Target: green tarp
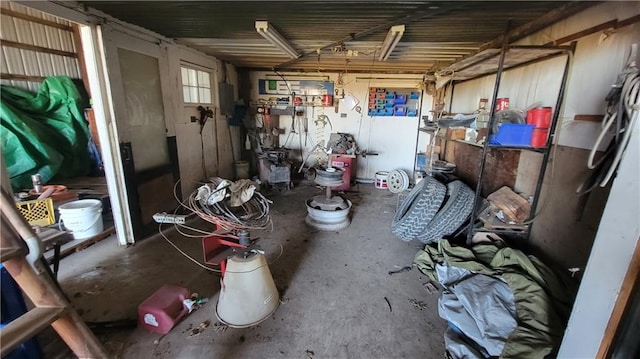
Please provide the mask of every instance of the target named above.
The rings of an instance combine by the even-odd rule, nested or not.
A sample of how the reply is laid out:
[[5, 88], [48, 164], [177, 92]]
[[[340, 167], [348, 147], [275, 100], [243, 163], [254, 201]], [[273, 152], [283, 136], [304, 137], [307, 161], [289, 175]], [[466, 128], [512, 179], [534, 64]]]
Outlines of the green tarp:
[[470, 248], [453, 245], [443, 239], [436, 244], [427, 246], [416, 254], [414, 262], [420, 270], [434, 281], [438, 281], [435, 268], [437, 264], [459, 267], [477, 273], [497, 277], [506, 282], [514, 294], [518, 325], [506, 342], [501, 358], [544, 358], [553, 354], [560, 344], [578, 286], [569, 276], [559, 275], [535, 257], [526, 255], [522, 251], [508, 247], [500, 243], [486, 244], [477, 244]]
[[54, 177], [65, 178], [89, 174], [91, 164], [88, 147], [89, 131], [83, 113], [86, 103], [73, 81], [68, 77], [59, 76], [46, 78], [36, 94], [18, 88], [2, 85], [0, 91], [0, 130], [2, 150], [13, 190], [32, 188], [31, 174], [40, 173], [44, 184]]

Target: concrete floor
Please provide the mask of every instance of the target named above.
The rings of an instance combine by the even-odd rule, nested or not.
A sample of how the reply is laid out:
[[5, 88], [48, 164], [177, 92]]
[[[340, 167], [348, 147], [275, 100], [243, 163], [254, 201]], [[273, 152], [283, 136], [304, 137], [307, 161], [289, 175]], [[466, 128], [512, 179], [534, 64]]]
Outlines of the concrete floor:
[[[180, 254], [158, 235], [141, 241], [129, 248], [118, 247], [113, 237], [63, 259], [58, 280], [85, 321], [111, 321], [137, 317], [137, 305], [165, 283], [178, 284], [209, 298], [210, 302], [184, 319], [167, 335], [152, 334], [140, 329], [121, 329], [98, 335], [113, 358], [437, 358], [444, 354], [443, 334], [446, 324], [437, 314], [437, 300], [440, 294], [430, 294], [424, 286], [428, 280], [416, 270], [390, 276], [387, 272], [411, 263], [419, 244], [402, 242], [390, 233], [390, 225], [397, 202], [397, 196], [385, 190], [377, 190], [371, 185], [358, 185], [357, 191], [345, 194], [354, 204], [351, 227], [339, 232], [318, 232], [304, 225], [306, 210], [303, 201], [323, 191], [308, 185], [301, 185], [290, 191], [268, 194], [273, 203], [271, 212], [274, 226], [273, 232], [251, 233], [266, 251], [273, 277], [282, 295], [282, 303], [272, 317], [255, 327], [244, 329], [225, 328], [218, 323], [214, 315], [219, 288], [219, 275], [201, 269]], [[182, 236], [170, 230], [167, 234], [181, 249], [201, 261], [202, 255], [200, 240]], [[191, 336], [191, 329], [205, 321], [211, 321], [211, 325], [199, 335]], [[45, 335], [41, 341], [50, 353], [55, 346], [50, 336]], [[59, 353], [50, 357], [67, 357], [69, 353]]]

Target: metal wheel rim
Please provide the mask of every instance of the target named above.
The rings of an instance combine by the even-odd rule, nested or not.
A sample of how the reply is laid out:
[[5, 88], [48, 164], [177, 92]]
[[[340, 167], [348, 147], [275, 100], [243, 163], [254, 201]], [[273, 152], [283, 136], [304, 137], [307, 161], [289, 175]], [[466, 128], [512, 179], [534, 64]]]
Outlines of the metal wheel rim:
[[408, 176], [404, 171], [400, 170], [394, 170], [389, 172], [387, 180], [387, 186], [389, 190], [393, 193], [398, 193], [402, 192], [407, 189], [409, 184], [409, 180]]

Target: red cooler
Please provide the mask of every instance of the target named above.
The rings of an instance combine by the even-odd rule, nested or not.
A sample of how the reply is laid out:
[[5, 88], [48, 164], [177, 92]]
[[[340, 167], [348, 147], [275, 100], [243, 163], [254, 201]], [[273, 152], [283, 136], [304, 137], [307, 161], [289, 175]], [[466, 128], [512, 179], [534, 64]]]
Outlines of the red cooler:
[[549, 128], [551, 120], [552, 107], [543, 107], [541, 108], [535, 108], [528, 111], [526, 119], [527, 124], [530, 124], [535, 126], [532, 133], [531, 142], [531, 146], [538, 148], [546, 146], [549, 132]]

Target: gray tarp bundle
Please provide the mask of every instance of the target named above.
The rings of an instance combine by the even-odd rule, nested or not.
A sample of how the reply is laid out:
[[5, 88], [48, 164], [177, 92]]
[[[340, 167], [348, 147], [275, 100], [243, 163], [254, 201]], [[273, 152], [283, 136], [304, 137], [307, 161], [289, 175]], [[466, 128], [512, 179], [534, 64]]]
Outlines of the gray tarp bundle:
[[[449, 321], [451, 327], [445, 334], [446, 347], [454, 357], [479, 358], [493, 356], [504, 358], [543, 358], [554, 353], [561, 341], [575, 295], [576, 285], [570, 277], [558, 275], [534, 256], [528, 256], [522, 252], [499, 243], [475, 245], [471, 248], [451, 245], [447, 240], [441, 240], [436, 244], [428, 245], [417, 253], [414, 261], [421, 271], [435, 281], [442, 283], [446, 288], [440, 300], [439, 308], [440, 316]], [[475, 343], [470, 346], [469, 339]], [[460, 336], [457, 330], [465, 335]]]

